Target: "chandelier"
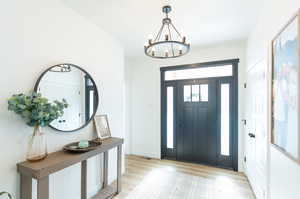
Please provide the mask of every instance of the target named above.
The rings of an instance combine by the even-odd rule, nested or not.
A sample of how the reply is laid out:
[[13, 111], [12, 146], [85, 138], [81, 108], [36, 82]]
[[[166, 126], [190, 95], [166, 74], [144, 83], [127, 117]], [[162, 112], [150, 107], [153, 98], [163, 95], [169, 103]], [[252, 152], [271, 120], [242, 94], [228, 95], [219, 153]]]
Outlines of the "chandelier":
[[181, 35], [177, 29], [176, 29], [168, 15], [171, 11], [172, 9], [170, 5], [167, 5], [162, 8], [162, 10], [164, 14], [165, 12], [166, 16], [162, 21], [162, 25], [155, 37], [151, 35], [148, 37], [148, 41], [145, 43], [144, 48], [145, 54], [153, 58], [165, 59], [168, 58], [174, 58], [182, 56], [188, 53], [190, 49], [190, 42], [187, 41], [186, 36]]

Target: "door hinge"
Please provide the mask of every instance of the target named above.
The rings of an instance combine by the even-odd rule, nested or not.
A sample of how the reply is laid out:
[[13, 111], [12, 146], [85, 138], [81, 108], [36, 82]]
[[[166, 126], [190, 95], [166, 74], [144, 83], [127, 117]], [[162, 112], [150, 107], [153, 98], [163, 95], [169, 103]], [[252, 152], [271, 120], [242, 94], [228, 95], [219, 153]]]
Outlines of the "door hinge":
[[247, 83], [244, 83], [244, 88], [247, 88]]
[[242, 119], [243, 124], [246, 125], [247, 124], [247, 120], [246, 119]]

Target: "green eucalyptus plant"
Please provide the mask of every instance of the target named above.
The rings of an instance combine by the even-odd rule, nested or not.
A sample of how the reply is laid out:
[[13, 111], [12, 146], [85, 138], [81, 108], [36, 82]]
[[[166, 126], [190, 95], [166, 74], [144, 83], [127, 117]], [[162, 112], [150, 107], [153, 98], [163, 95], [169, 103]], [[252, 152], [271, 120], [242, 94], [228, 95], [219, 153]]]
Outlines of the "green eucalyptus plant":
[[14, 112], [24, 118], [28, 126], [36, 127], [39, 126], [43, 127], [47, 126], [54, 120], [60, 117], [64, 114], [64, 109], [68, 107], [68, 105], [65, 99], [62, 99], [62, 102], [55, 100], [52, 104], [48, 99], [43, 97], [40, 93], [33, 92], [31, 95], [26, 95], [22, 93], [14, 95], [8, 99], [8, 110]]
[[10, 195], [8, 192], [0, 192], [0, 196], [6, 195], [11, 199], [12, 199], [11, 193]]

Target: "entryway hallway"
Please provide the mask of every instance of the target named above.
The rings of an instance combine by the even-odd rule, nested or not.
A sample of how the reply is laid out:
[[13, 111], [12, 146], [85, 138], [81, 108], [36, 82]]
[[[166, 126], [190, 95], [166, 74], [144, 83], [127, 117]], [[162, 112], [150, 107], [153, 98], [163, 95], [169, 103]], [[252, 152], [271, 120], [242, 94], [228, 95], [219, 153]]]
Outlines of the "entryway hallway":
[[222, 199], [255, 199], [253, 193], [246, 177], [241, 173], [232, 171], [203, 165], [167, 160], [149, 159], [137, 156], [130, 155], [125, 158], [126, 171], [122, 179], [122, 192], [114, 198], [117, 199]]

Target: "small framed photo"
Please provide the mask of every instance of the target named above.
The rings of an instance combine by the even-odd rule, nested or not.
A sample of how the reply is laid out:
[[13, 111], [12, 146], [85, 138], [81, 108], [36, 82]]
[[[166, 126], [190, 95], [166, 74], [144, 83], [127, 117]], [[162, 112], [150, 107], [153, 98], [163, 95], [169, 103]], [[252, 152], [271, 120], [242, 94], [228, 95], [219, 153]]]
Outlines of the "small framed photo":
[[94, 121], [96, 129], [97, 137], [100, 139], [105, 139], [111, 137], [111, 134], [109, 126], [108, 119], [107, 115], [97, 115], [94, 117]]

